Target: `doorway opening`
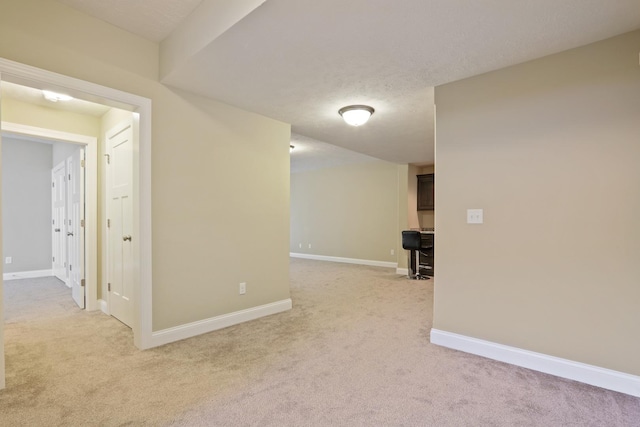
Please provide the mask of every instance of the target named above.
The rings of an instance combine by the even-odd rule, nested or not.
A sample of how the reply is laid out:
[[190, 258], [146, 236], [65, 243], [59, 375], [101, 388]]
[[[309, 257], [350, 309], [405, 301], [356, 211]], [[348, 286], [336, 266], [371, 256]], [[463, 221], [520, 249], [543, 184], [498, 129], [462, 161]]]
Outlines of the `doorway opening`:
[[[62, 202], [65, 206], [60, 206], [61, 215], [55, 219], [52, 205], [48, 210], [51, 214], [51, 228], [52, 234], [50, 247], [53, 251], [54, 235], [59, 235], [58, 241], [59, 249], [65, 252], [57, 255], [65, 258], [62, 266], [52, 258], [50, 270], [58, 269], [57, 275], [66, 283], [68, 277], [76, 278], [75, 297], [78, 304], [89, 310], [95, 310], [99, 308], [98, 300], [97, 275], [98, 266], [97, 261], [98, 246], [97, 219], [97, 138], [88, 136], [57, 131], [50, 129], [8, 122], [1, 122], [2, 136], [8, 140], [33, 140], [49, 142], [50, 144], [63, 143], [69, 144], [70, 148], [60, 150], [57, 155], [64, 158], [56, 164], [64, 163], [64, 172], [56, 189], [54, 181], [51, 186], [53, 198], [53, 190], [58, 189], [66, 194], [68, 181], [67, 164], [73, 155], [66, 155], [66, 150], [70, 154], [75, 153], [79, 156], [78, 148], [85, 150], [85, 176], [83, 180], [82, 191], [83, 213], [82, 218], [78, 217], [75, 222], [65, 213], [68, 209], [66, 196]], [[67, 246], [75, 245], [78, 252], [81, 244], [86, 249], [77, 254], [76, 267], [75, 273], [66, 258], [67, 252]], [[76, 241], [74, 237], [83, 237], [82, 242]], [[76, 207], [80, 216], [79, 199]], [[49, 275], [46, 270], [42, 270], [44, 276]], [[71, 178], [79, 184], [76, 176]], [[79, 187], [76, 196], [80, 197]], [[75, 162], [81, 163], [79, 158]], [[52, 165], [55, 172], [55, 165]]]
[[[55, 277], [71, 289], [70, 294], [80, 308], [85, 308], [85, 199], [85, 158], [86, 144], [77, 144], [40, 138], [27, 134], [35, 130], [6, 123], [4, 128], [19, 129], [24, 133], [3, 132], [2, 157], [3, 251], [9, 255], [5, 259], [3, 280], [43, 277]], [[95, 199], [96, 187], [86, 189], [90, 199]], [[88, 258], [89, 266], [93, 267], [94, 259]], [[47, 133], [43, 129], [40, 134]]]
[[[152, 338], [151, 261], [152, 257], [151, 236], [151, 101], [146, 98], [22, 64], [0, 58], [0, 79], [36, 89], [48, 89], [67, 94], [75, 98], [93, 102], [129, 111], [138, 137], [134, 141], [132, 189], [132, 240], [131, 251], [134, 258], [132, 276], [132, 298], [133, 312], [132, 327], [135, 345], [141, 349], [153, 347]], [[88, 271], [90, 267], [87, 263], [86, 289], [87, 293], [87, 309], [92, 310], [103, 308], [98, 298], [97, 261], [94, 271]], [[88, 254], [91, 250], [96, 260], [106, 251], [95, 242], [86, 241]], [[0, 341], [0, 388], [4, 388], [4, 346]], [[103, 225], [97, 223], [97, 211], [94, 220], [87, 215], [85, 226], [96, 228]], [[98, 159], [98, 152], [89, 153], [90, 146], [88, 143], [87, 162]], [[12, 124], [2, 123], [0, 130], [6, 131]], [[0, 339], [4, 328], [4, 320], [0, 318]], [[9, 130], [15, 133], [22, 133], [14, 128]], [[89, 295], [90, 289], [95, 289], [95, 294]], [[89, 285], [89, 280], [93, 281], [93, 287]], [[0, 291], [0, 305], [2, 302], [2, 295]], [[87, 206], [93, 202], [87, 201]]]

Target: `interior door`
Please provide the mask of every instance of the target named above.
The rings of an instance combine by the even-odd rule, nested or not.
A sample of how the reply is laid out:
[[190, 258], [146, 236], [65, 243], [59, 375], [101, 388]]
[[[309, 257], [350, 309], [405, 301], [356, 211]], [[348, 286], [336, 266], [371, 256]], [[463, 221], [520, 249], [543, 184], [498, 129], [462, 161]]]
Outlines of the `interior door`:
[[110, 313], [125, 324], [131, 327], [133, 318], [133, 255], [132, 240], [137, 236], [132, 236], [133, 217], [132, 206], [133, 152], [133, 140], [132, 123], [128, 123], [118, 126], [107, 133], [108, 167], [107, 165], [109, 187], [108, 206], [108, 232], [109, 236], [108, 285]]
[[67, 283], [66, 243], [66, 167], [65, 162], [61, 162], [52, 169], [52, 268], [54, 276]]
[[82, 164], [84, 157], [85, 149], [82, 147], [78, 147], [71, 156], [67, 159], [68, 187], [68, 213], [67, 230], [68, 266], [69, 282], [72, 289], [72, 296], [74, 300], [80, 308], [85, 308], [85, 292], [84, 281], [85, 269], [84, 248], [85, 244], [84, 225], [84, 212], [85, 208], [84, 197], [84, 168]]

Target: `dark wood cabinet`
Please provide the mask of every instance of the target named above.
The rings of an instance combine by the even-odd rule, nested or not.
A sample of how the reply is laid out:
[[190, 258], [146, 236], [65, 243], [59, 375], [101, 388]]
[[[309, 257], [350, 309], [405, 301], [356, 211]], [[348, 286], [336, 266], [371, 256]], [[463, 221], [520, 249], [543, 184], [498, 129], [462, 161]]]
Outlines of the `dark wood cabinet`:
[[434, 234], [426, 233], [421, 233], [421, 249], [419, 257], [421, 268], [426, 275], [430, 276], [434, 276]]
[[417, 210], [434, 210], [435, 206], [435, 174], [429, 174], [417, 175]]

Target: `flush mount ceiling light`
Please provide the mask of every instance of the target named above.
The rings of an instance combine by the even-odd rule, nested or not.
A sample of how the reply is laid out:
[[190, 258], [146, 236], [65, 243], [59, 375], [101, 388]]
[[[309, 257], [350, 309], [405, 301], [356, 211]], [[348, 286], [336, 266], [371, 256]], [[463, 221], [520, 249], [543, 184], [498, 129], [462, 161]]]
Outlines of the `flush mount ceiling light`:
[[52, 102], [64, 101], [68, 101], [74, 99], [71, 96], [54, 92], [46, 90], [43, 90], [42, 92], [45, 99], [46, 99]]
[[290, 152], [292, 152], [294, 150], [295, 146], [294, 145], [290, 145]]
[[352, 106], [347, 106], [340, 109], [339, 113], [343, 118], [346, 123], [353, 126], [359, 126], [365, 124], [369, 119], [374, 112], [375, 111], [372, 107], [364, 105], [350, 105]]

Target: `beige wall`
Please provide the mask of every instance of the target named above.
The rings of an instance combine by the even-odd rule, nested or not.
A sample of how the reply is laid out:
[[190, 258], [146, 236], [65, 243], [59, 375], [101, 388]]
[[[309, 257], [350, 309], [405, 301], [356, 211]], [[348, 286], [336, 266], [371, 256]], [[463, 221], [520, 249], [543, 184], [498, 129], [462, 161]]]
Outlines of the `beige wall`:
[[[168, 102], [159, 101], [153, 105], [159, 119], [154, 122], [162, 129], [154, 130], [153, 163], [153, 220], [154, 330], [273, 302], [289, 298], [289, 152], [290, 126], [285, 124], [192, 95], [173, 93]], [[247, 282], [247, 295], [238, 295], [239, 282]]]
[[[640, 375], [640, 228], [637, 223], [640, 210], [640, 68], [638, 64], [640, 30], [616, 38], [436, 88], [437, 122], [437, 247], [438, 278], [436, 283], [434, 328], [637, 375]], [[484, 208], [484, 225], [467, 225], [465, 219], [467, 208]]]
[[381, 161], [371, 163], [345, 166], [291, 174], [291, 229], [290, 252], [298, 253], [397, 263], [397, 268], [407, 268], [407, 253], [402, 248], [401, 231], [420, 227], [420, 214], [417, 210], [417, 175], [424, 170], [433, 171], [433, 166], [426, 169], [411, 165], [399, 165]]
[[97, 117], [60, 110], [38, 105], [27, 103], [10, 98], [3, 97], [1, 101], [2, 111], [2, 121], [24, 125], [89, 136], [98, 137], [100, 128], [100, 119]]
[[[390, 262], [396, 262], [398, 251], [398, 223], [399, 166], [388, 162], [378, 161], [369, 163], [351, 165], [291, 174], [291, 231], [290, 252], [368, 260]], [[391, 255], [393, 249], [395, 254]]]
[[397, 201], [398, 211], [398, 226], [396, 231], [397, 239], [397, 268], [405, 270], [408, 266], [408, 252], [402, 248], [402, 231], [414, 228], [414, 224], [417, 224], [417, 218], [416, 203], [417, 203], [416, 192], [417, 184], [411, 185], [414, 180], [411, 179], [413, 173], [414, 167], [410, 165], [397, 165], [398, 177], [398, 197]]
[[[12, 60], [150, 98], [152, 102], [153, 329], [159, 330], [289, 298], [288, 263], [289, 207], [289, 125], [209, 100], [169, 89], [158, 82], [158, 45], [77, 12], [56, 2], [41, 0], [8, 0], [0, 4], [0, 56]], [[238, 296], [238, 282], [247, 282], [247, 295]], [[247, 262], [249, 254], [261, 255]]]

